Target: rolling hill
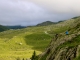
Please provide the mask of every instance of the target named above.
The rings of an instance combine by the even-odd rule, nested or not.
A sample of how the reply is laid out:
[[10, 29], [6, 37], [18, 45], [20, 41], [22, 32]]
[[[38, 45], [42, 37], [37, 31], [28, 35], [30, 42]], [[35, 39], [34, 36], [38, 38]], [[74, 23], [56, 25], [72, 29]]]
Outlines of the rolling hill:
[[7, 28], [12, 29], [19, 29], [26, 28], [26, 26], [14, 25], [16, 26], [6, 26]]
[[10, 29], [4, 26], [0, 25], [0, 32], [5, 31]]
[[47, 21], [40, 23], [35, 26], [46, 26], [58, 23], [56, 22]]
[[[67, 20], [56, 24], [52, 24], [45, 26], [47, 25], [29, 27], [22, 29], [10, 30], [2, 32], [0, 32], [0, 60], [14, 60], [21, 59], [19, 60], [25, 59], [25, 60], [30, 58], [35, 50], [36, 52], [36, 54], [40, 56], [39, 57], [39, 60], [51, 60], [48, 58], [52, 58], [50, 59], [53, 60], [53, 57], [56, 56], [58, 56], [54, 58], [60, 57], [59, 56], [57, 53], [61, 53], [58, 51], [61, 51], [63, 47], [67, 46], [71, 46], [70, 45], [70, 42], [67, 42], [67, 40], [64, 44], [60, 45], [63, 41], [63, 39], [68, 38], [68, 36], [65, 35], [65, 31], [68, 30], [69, 30], [69, 35], [70, 33], [69, 37], [74, 37], [73, 36], [72, 34], [80, 33], [79, 32], [80, 23], [79, 25], [80, 19], [80, 17], [76, 19], [76, 20], [74, 19]], [[76, 36], [73, 43], [71, 45], [72, 45], [71, 47], [76, 45], [77, 42], [79, 42], [79, 36]], [[55, 38], [54, 37], [56, 33], [59, 34], [63, 35], [61, 36], [60, 36], [58, 40], [54, 41]], [[75, 44], [75, 39], [78, 38], [76, 42]], [[58, 50], [56, 50], [54, 49], [58, 48]], [[61, 49], [61, 50], [59, 49], [60, 47]], [[54, 53], [55, 51], [57, 52], [55, 53]], [[67, 44], [69, 43], [69, 45]], [[38, 54], [42, 54], [40, 55]], [[75, 59], [77, 59], [76, 57]], [[58, 59], [54, 59], [56, 60]], [[49, 51], [51, 52], [48, 52]]]

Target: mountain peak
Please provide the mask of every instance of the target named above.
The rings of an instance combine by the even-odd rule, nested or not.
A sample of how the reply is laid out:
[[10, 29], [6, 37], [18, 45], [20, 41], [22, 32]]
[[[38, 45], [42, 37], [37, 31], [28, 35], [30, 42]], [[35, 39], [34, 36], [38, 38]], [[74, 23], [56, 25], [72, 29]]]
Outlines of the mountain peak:
[[56, 24], [56, 22], [48, 21], [43, 22], [36, 25], [38, 26], [45, 26], [53, 24]]

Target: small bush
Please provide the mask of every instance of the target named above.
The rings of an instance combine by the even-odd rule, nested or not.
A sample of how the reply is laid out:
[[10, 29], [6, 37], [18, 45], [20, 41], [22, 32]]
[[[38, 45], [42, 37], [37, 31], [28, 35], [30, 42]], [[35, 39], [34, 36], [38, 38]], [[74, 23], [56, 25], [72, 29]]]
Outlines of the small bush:
[[37, 56], [35, 51], [34, 51], [32, 56], [31, 59], [32, 60], [38, 60], [38, 56]]

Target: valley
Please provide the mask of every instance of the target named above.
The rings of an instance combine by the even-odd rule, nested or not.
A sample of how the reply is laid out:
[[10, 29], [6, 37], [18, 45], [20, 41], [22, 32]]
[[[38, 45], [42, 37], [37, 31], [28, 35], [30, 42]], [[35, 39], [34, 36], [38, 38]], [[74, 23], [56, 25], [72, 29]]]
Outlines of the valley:
[[[66, 30], [70, 30], [69, 33], [69, 34], [73, 34], [77, 31], [76, 24], [80, 23], [79, 22], [79, 20], [77, 19], [80, 19], [80, 18], [77, 18], [76, 20], [74, 19], [66, 20], [62, 22], [56, 24], [46, 25], [48, 26], [44, 26], [40, 25], [42, 26], [37, 26], [29, 27], [21, 29], [15, 29], [17, 30], [13, 29], [15, 30], [11, 29], [6, 31], [0, 32], [0, 60], [17, 60], [19, 58], [20, 60], [24, 59], [28, 59], [31, 58], [32, 55], [35, 50], [36, 52], [36, 54], [39, 55], [48, 50], [46, 49], [49, 48], [49, 45], [52, 44], [51, 47], [52, 45], [57, 46], [58, 43], [59, 45], [59, 42], [63, 41], [64, 40], [61, 40], [58, 42], [59, 41], [53, 41], [51, 40], [55, 40], [54, 39], [55, 34], [62, 34], [62, 36], [58, 38], [60, 38], [60, 39], [65, 37], [66, 36], [65, 33]], [[66, 46], [66, 45], [68, 46], [70, 45], [66, 42], [67, 43], [58, 47], [61, 48], [62, 48]], [[44, 56], [40, 59], [43, 60], [45, 59], [41, 59], [45, 57]], [[52, 43], [50, 43], [51, 41], [52, 41]], [[75, 44], [77, 42], [76, 40]], [[75, 46], [75, 45], [73, 42], [74, 46]], [[48, 55], [46, 58], [48, 57], [49, 59]], [[47, 54], [46, 52], [45, 54]], [[49, 60], [48, 58], [47, 60]]]

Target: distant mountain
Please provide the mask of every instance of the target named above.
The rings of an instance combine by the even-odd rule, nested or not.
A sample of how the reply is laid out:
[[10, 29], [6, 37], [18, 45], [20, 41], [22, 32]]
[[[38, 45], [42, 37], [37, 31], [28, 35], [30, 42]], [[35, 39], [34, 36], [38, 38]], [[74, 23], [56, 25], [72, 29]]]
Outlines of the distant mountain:
[[56, 22], [46, 21], [47, 22], [43, 22], [36, 25], [37, 26], [45, 26], [53, 24], [56, 24]]
[[71, 19], [76, 19], [80, 17], [80, 16], [76, 16], [78, 17], [74, 17]]
[[21, 29], [26, 27], [24, 26], [17, 25], [15, 26], [5, 26], [11, 29]]
[[5, 31], [10, 29], [4, 26], [0, 25], [0, 32]]

